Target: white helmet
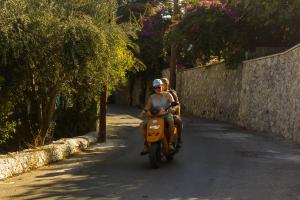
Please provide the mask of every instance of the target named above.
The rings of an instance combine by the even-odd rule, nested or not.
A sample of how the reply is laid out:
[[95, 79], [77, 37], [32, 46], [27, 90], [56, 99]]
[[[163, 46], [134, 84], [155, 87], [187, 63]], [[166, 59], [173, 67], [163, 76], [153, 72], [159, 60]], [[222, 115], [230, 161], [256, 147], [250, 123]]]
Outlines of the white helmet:
[[152, 86], [155, 87], [160, 86], [164, 83], [159, 79], [155, 79], [153, 82]]

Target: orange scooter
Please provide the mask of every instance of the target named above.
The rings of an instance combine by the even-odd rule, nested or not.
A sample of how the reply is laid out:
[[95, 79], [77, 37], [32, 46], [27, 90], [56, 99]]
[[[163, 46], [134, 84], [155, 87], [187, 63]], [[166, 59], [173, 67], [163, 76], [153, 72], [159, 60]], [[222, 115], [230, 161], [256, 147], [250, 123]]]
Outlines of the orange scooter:
[[174, 125], [174, 130], [172, 135], [171, 137], [173, 138], [169, 138], [167, 130], [165, 126], [164, 118], [162, 117], [168, 113], [167, 110], [171, 107], [177, 106], [179, 104], [175, 102], [173, 102], [168, 108], [164, 109], [158, 109], [154, 108], [149, 111], [146, 112], [147, 116], [151, 117], [147, 123], [147, 131], [146, 140], [148, 144], [149, 148], [149, 157], [150, 163], [152, 168], [158, 168], [163, 157], [165, 157], [168, 161], [172, 160], [174, 155], [178, 152], [179, 148], [176, 148], [177, 144], [176, 143], [174, 144], [175, 148], [175, 152], [171, 152], [168, 145], [170, 140], [172, 139], [172, 141], [177, 141], [177, 130], [175, 126]]

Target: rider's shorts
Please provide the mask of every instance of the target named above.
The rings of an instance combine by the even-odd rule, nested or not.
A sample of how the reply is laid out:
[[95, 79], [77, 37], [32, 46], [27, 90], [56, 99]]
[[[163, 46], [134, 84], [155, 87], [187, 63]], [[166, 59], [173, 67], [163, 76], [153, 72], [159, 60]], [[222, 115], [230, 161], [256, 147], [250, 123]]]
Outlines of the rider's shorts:
[[176, 120], [180, 119], [180, 116], [176, 115], [173, 115], [173, 118], [175, 122]]

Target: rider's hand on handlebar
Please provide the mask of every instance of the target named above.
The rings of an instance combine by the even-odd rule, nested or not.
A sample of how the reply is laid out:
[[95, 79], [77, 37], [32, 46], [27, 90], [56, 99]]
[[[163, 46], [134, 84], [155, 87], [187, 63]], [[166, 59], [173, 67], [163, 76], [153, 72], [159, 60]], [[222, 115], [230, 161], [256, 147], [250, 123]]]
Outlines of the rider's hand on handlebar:
[[168, 112], [172, 114], [175, 114], [177, 112], [175, 110], [170, 108], [169, 110], [168, 108]]
[[146, 111], [144, 110], [143, 109], [139, 115], [139, 117], [144, 117], [146, 115]]

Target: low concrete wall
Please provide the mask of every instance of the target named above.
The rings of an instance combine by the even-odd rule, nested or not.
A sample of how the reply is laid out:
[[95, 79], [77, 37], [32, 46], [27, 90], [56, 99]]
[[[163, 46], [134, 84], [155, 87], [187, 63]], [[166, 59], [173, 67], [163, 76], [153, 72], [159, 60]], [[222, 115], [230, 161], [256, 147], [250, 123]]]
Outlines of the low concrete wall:
[[61, 160], [82, 149], [87, 148], [91, 144], [96, 142], [98, 137], [96, 132], [91, 132], [91, 133], [78, 137], [67, 139], [61, 139], [57, 141], [53, 142], [53, 144], [43, 146], [36, 149], [30, 149], [19, 152], [12, 153], [5, 155], [0, 155], [0, 180], [8, 177], [26, 172], [59, 160]]

